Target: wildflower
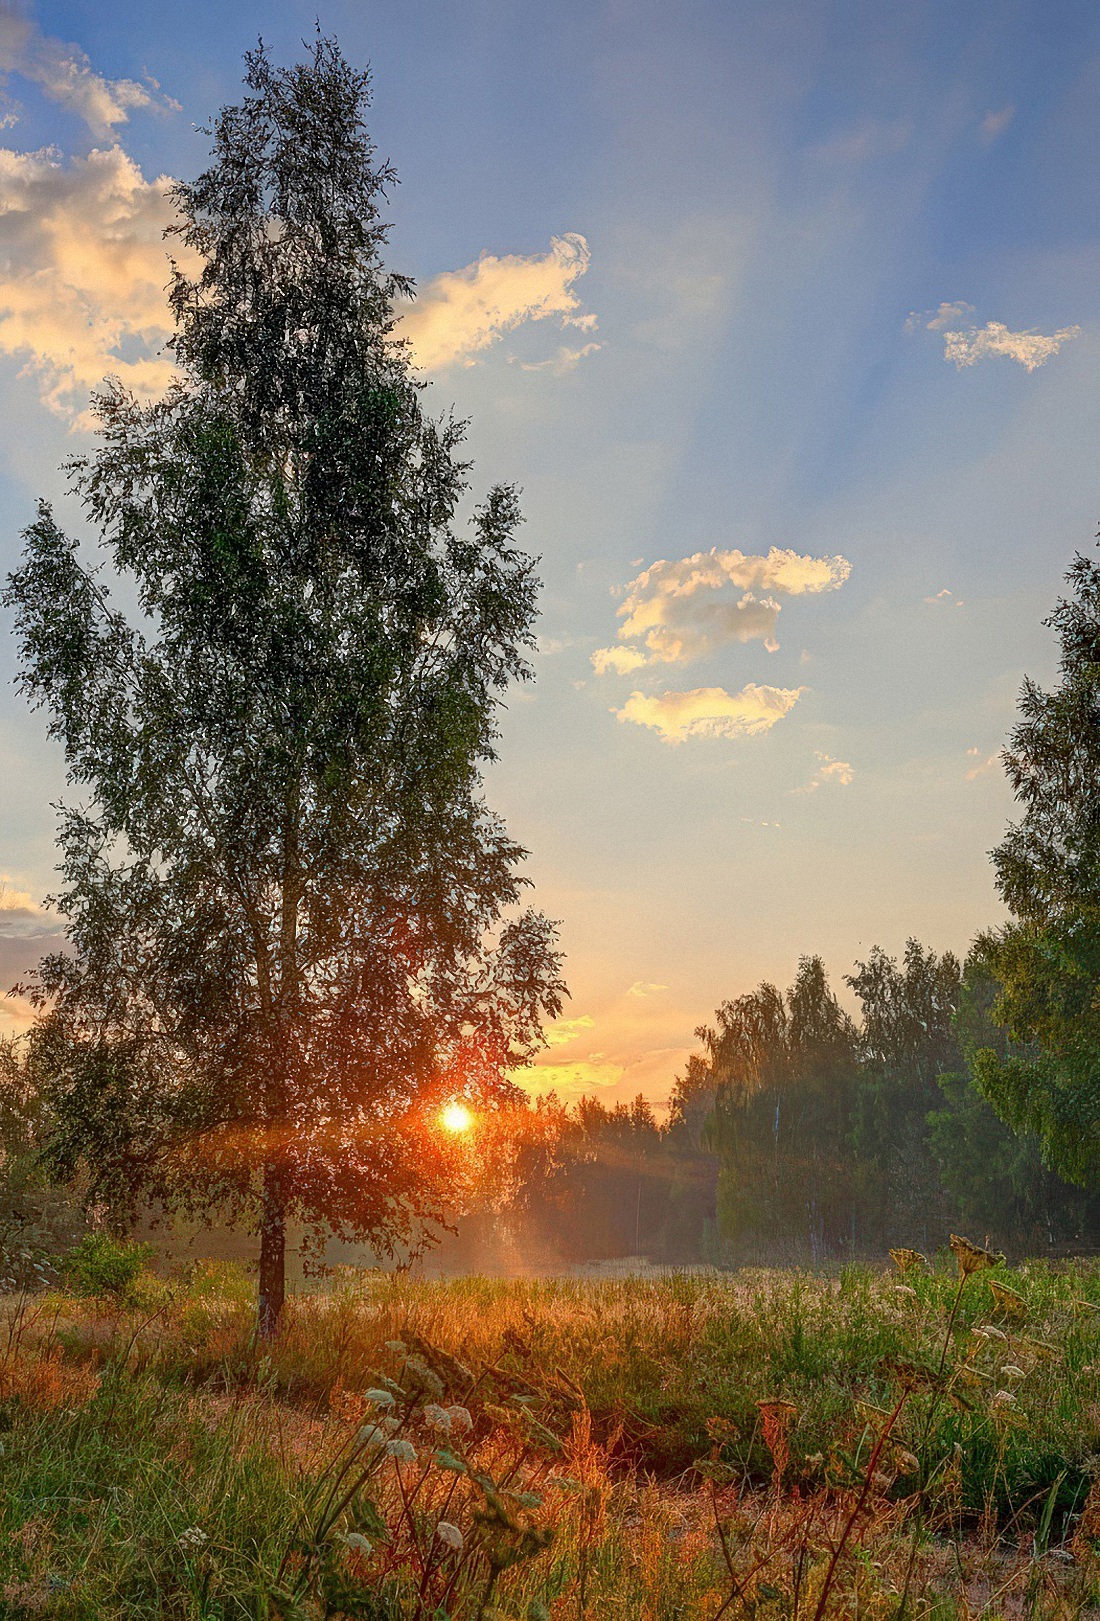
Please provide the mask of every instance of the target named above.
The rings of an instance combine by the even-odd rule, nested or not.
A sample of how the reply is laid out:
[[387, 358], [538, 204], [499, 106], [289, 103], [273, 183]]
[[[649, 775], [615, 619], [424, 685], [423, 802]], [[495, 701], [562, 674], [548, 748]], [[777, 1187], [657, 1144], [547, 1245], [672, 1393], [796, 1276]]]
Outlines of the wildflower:
[[895, 1466], [904, 1475], [914, 1475], [918, 1473], [920, 1467], [919, 1460], [912, 1452], [902, 1446], [896, 1446], [893, 1453]]
[[364, 1556], [370, 1555], [372, 1549], [372, 1544], [368, 1538], [361, 1533], [353, 1531], [342, 1534], [342, 1539], [348, 1548]]
[[192, 1526], [183, 1531], [178, 1539], [179, 1545], [185, 1549], [199, 1551], [209, 1540], [206, 1532], [197, 1526]]
[[377, 1407], [390, 1410], [395, 1404], [395, 1398], [391, 1392], [385, 1389], [373, 1388], [365, 1391], [365, 1399]]
[[386, 1443], [385, 1431], [376, 1425], [366, 1425], [359, 1429], [356, 1439], [358, 1444], [362, 1447], [380, 1447]]
[[920, 1252], [907, 1248], [893, 1248], [888, 1252], [903, 1275], [914, 1269], [920, 1268], [929, 1269], [929, 1264], [926, 1257]]
[[407, 1348], [404, 1342], [395, 1339], [386, 1341], [384, 1347], [397, 1355], [405, 1356]]
[[465, 1431], [470, 1431], [473, 1427], [473, 1420], [467, 1408], [458, 1404], [453, 1404], [445, 1410], [450, 1418], [452, 1426]]
[[960, 1276], [966, 1278], [979, 1271], [997, 1266], [1003, 1262], [1005, 1258], [1003, 1254], [986, 1250], [976, 1245], [963, 1235], [950, 1234], [949, 1246], [957, 1261]]
[[917, 1298], [917, 1291], [909, 1285], [901, 1284], [893, 1286], [895, 1294]]
[[797, 1408], [792, 1402], [780, 1400], [758, 1400], [756, 1405], [760, 1413], [764, 1438], [773, 1459], [773, 1484], [777, 1490], [789, 1461], [788, 1432], [797, 1415]]
[[450, 1413], [445, 1409], [434, 1403], [427, 1403], [423, 1410], [424, 1422], [433, 1428], [448, 1434], [452, 1427], [452, 1421]]
[[415, 1447], [408, 1441], [404, 1439], [394, 1439], [386, 1442], [386, 1451], [396, 1462], [414, 1462], [417, 1456]]
[[444, 1543], [446, 1547], [456, 1552], [460, 1551], [464, 1544], [463, 1534], [459, 1528], [452, 1523], [440, 1520], [437, 1524], [435, 1533], [438, 1539]]
[[1011, 1392], [1003, 1389], [996, 1392], [991, 1399], [991, 1405], [1005, 1407], [1014, 1407], [1018, 1405], [1016, 1396]]
[[1001, 1367], [1000, 1371], [1003, 1377], [1014, 1382], [1025, 1377], [1025, 1370], [1014, 1364], [1006, 1364]]

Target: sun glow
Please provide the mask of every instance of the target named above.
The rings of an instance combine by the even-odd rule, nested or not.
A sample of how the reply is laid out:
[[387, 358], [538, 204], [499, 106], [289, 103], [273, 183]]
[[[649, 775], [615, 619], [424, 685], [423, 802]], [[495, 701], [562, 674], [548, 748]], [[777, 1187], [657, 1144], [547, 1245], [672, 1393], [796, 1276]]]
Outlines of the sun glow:
[[474, 1122], [474, 1116], [468, 1107], [463, 1103], [456, 1101], [449, 1104], [442, 1109], [439, 1118], [441, 1126], [447, 1131], [454, 1134], [462, 1134], [469, 1130]]

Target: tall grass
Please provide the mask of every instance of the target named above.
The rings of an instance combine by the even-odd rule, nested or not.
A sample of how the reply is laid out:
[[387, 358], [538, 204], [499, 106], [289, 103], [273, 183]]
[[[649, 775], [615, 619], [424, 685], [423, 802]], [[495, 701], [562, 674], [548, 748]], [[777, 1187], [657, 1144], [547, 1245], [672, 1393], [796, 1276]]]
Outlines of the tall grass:
[[789, 1271], [588, 1281], [416, 1280], [350, 1272], [289, 1303], [285, 1330], [275, 1344], [256, 1345], [251, 1281], [233, 1268], [205, 1268], [175, 1286], [144, 1276], [128, 1297], [93, 1300], [58, 1293], [8, 1300], [0, 1324], [0, 1617], [267, 1617], [552, 1618], [835, 1617], [1100, 1616], [1100, 1274], [1092, 1264], [987, 1269], [962, 1277], [948, 1256], [934, 1267], [847, 1270], [833, 1278]]

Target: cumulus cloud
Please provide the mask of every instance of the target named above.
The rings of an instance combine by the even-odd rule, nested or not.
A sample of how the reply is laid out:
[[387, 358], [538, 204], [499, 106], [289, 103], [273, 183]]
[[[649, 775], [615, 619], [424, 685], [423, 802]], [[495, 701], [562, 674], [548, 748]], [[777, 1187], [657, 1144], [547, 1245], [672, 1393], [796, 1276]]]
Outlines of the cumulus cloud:
[[850, 763], [833, 757], [823, 751], [815, 750], [815, 756], [819, 763], [818, 768], [809, 782], [802, 787], [793, 791], [800, 793], [812, 793], [824, 786], [831, 785], [845, 787], [850, 785], [854, 779], [854, 771]]
[[179, 108], [178, 104], [158, 94], [158, 87], [151, 81], [147, 86], [128, 79], [109, 80], [94, 71], [86, 54], [77, 47], [42, 34], [36, 23], [9, 4], [0, 4], [0, 74], [16, 73], [39, 86], [45, 96], [78, 115], [97, 137], [109, 136], [116, 126], [127, 121], [131, 110], [153, 106]]
[[622, 709], [612, 711], [618, 720], [656, 729], [663, 741], [676, 745], [690, 738], [731, 738], [759, 735], [768, 731], [791, 710], [806, 688], [786, 689], [750, 683], [734, 694], [717, 687], [647, 696], [639, 691], [632, 692]]
[[1004, 357], [1019, 363], [1030, 373], [1059, 352], [1063, 344], [1079, 336], [1082, 328], [1078, 325], [1067, 327], [1050, 334], [1043, 334], [1035, 330], [1013, 331], [1001, 322], [989, 321], [982, 328], [973, 321], [974, 307], [962, 301], [941, 304], [935, 312], [911, 313], [906, 322], [906, 330], [911, 332], [923, 329], [943, 334], [945, 359], [961, 370], [985, 358]]
[[964, 600], [957, 597], [951, 589], [945, 587], [935, 594], [924, 598], [924, 602], [929, 605], [950, 606], [960, 608], [965, 605]]
[[[164, 346], [173, 328], [166, 293], [170, 273], [163, 231], [175, 221], [168, 176], [147, 182], [137, 164], [117, 145], [65, 162], [50, 150], [26, 153], [0, 148], [0, 352], [20, 359], [49, 408], [87, 427], [88, 395], [113, 374], [142, 399], [158, 397], [171, 379], [172, 367]], [[554, 314], [585, 324], [568, 284], [588, 265], [588, 249], [582, 237], [559, 238], [548, 255], [534, 259], [485, 259], [465, 270], [435, 278], [402, 318], [401, 332], [411, 339], [415, 363], [434, 370], [486, 345], [510, 327]], [[188, 251], [175, 239], [172, 253], [190, 269]]]
[[[400, 322], [399, 333], [410, 341], [416, 364], [428, 370], [440, 370], [457, 363], [475, 365], [477, 355], [523, 322], [558, 317], [563, 325], [590, 331], [596, 327], [596, 316], [583, 313], [572, 284], [587, 271], [591, 256], [586, 238], [575, 232], [552, 239], [549, 251], [544, 255], [499, 257], [487, 254], [461, 270], [441, 273], [424, 284]], [[548, 363], [567, 370], [597, 346], [590, 343]]]
[[984, 328], [967, 331], [945, 332], [945, 358], [960, 370], [988, 357], [1003, 357], [1016, 361], [1030, 373], [1058, 353], [1063, 344], [1079, 336], [1081, 329], [1077, 324], [1045, 336], [1034, 330], [1013, 332], [1000, 322], [989, 321]]
[[678, 560], [659, 560], [631, 581], [618, 614], [624, 621], [618, 632], [620, 642], [643, 639], [646, 652], [636, 647], [604, 648], [593, 653], [592, 664], [597, 673], [626, 673], [645, 664], [685, 663], [730, 643], [762, 640], [769, 651], [777, 648], [776, 633], [781, 604], [778, 598], [837, 589], [849, 578], [850, 564], [844, 557], [814, 557], [773, 547], [765, 557], [716, 548]]
[[48, 151], [20, 153], [0, 148], [0, 352], [24, 359], [24, 371], [37, 376], [43, 400], [58, 413], [78, 417], [107, 374], [115, 374], [140, 397], [154, 397], [164, 390], [173, 370], [162, 348], [172, 326], [165, 294], [170, 272], [162, 233], [173, 217], [166, 178], [146, 182], [138, 166], [118, 146], [63, 163]]

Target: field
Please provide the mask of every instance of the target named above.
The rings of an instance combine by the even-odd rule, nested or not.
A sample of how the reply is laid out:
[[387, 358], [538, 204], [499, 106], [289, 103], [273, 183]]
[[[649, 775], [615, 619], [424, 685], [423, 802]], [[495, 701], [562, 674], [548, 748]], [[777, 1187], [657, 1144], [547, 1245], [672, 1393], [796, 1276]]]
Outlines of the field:
[[207, 1266], [172, 1284], [144, 1273], [120, 1295], [41, 1293], [6, 1300], [0, 1336], [0, 1617], [117, 1618], [517, 1618], [662, 1618], [1100, 1616], [1100, 1269], [1088, 1262], [991, 1267], [975, 1251], [826, 1277], [782, 1271], [597, 1281], [435, 1281], [350, 1273], [290, 1302], [283, 1334], [269, 1347], [253, 1340], [253, 1284], [241, 1269]]

